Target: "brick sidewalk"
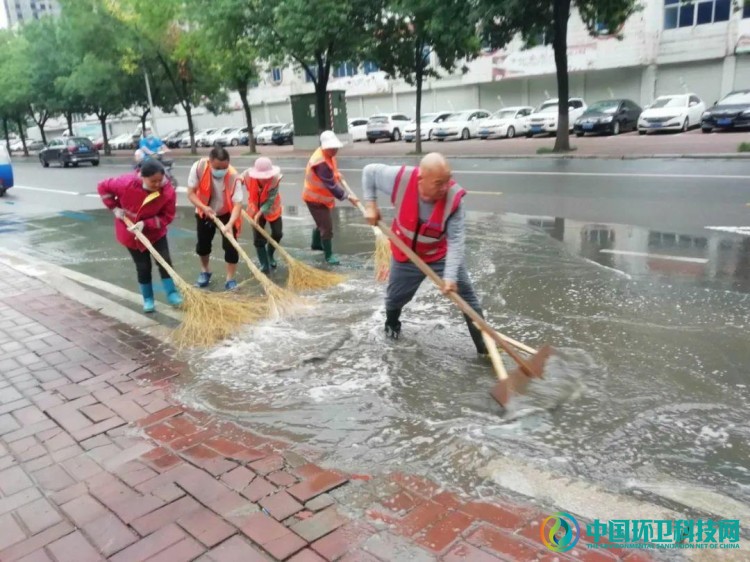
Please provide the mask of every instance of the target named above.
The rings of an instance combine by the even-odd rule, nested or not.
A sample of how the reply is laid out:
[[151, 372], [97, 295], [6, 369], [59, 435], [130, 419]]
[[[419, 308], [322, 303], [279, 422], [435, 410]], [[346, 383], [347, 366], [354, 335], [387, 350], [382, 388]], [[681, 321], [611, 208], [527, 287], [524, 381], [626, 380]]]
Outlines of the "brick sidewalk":
[[[72, 301], [41, 282], [0, 265], [0, 475], [0, 561], [86, 562], [105, 559], [121, 562], [198, 560], [204, 562], [280, 560], [309, 561], [443, 560], [447, 561], [554, 560], [613, 561], [614, 554], [578, 548], [562, 557], [547, 551], [539, 542], [539, 523], [547, 515], [534, 509], [500, 503], [466, 502], [421, 477], [398, 474], [383, 476], [348, 475], [307, 462], [286, 443], [261, 437], [229, 423], [183, 407], [170, 399], [170, 386], [187, 366], [170, 358], [158, 343], [128, 327]], [[360, 488], [367, 499], [361, 516], [349, 515], [359, 511], [333, 498], [348, 488]], [[631, 554], [625, 559], [634, 562], [641, 558]]]

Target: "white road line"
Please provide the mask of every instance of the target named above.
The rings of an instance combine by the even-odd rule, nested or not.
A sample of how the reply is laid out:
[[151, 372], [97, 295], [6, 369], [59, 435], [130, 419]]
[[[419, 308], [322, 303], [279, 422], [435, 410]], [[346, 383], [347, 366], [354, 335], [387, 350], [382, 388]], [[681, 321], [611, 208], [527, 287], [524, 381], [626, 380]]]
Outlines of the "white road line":
[[739, 234], [746, 235], [750, 235], [750, 226], [706, 226], [705, 229]]
[[97, 193], [86, 193], [88, 194], [82, 194], [86, 197], [95, 198], [100, 198], [100, 195]]
[[708, 263], [708, 259], [666, 255], [654, 254], [639, 252], [618, 250], [602, 249], [601, 248], [600, 253], [649, 258], [676, 261], [689, 263], [704, 264]]
[[15, 185], [13, 189], [17, 189], [33, 191], [53, 193], [68, 195], [80, 195], [80, 193], [76, 192], [61, 190], [54, 189], [33, 187], [29, 186]]
[[471, 190], [467, 191], [468, 194], [485, 195], [497, 196], [501, 196], [504, 194], [501, 192], [479, 191], [478, 191]]

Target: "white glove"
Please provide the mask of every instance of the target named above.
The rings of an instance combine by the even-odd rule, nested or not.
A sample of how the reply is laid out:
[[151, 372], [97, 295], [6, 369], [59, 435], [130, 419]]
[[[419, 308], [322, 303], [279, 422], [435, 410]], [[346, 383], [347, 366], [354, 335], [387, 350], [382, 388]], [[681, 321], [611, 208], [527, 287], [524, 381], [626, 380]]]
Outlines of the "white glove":
[[122, 220], [125, 218], [126, 214], [125, 210], [121, 208], [117, 207], [113, 209], [113, 213], [116, 218], [120, 220]]
[[128, 227], [128, 231], [133, 232], [140, 232], [142, 233], [144, 227], [144, 223], [143, 221], [139, 221], [135, 223], [132, 226]]

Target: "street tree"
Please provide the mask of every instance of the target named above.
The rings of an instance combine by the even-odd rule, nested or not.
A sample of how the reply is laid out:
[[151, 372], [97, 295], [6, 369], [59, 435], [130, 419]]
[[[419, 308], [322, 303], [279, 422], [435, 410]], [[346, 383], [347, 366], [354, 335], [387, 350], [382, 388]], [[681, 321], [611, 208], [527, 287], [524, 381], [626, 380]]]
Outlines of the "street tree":
[[327, 88], [332, 68], [343, 63], [358, 63], [365, 60], [373, 41], [373, 24], [382, 13], [383, 0], [317, 0], [313, 3], [306, 0], [250, 0], [251, 12], [251, 26], [246, 29], [246, 33], [255, 43], [260, 57], [273, 64], [291, 61], [302, 68], [314, 85], [318, 126], [321, 131], [329, 128], [325, 109]]
[[[409, 84], [416, 87], [416, 153], [422, 152], [421, 136], [422, 90], [425, 77], [439, 77], [439, 68], [452, 73], [460, 63], [474, 57], [479, 53], [480, 43], [474, 21], [467, 14], [466, 2], [462, 0], [390, 0], [375, 32], [376, 42], [374, 52], [375, 59], [381, 69], [393, 78], [401, 77]], [[437, 67], [431, 64], [432, 54], [436, 56]]]
[[0, 34], [0, 51], [2, 55], [0, 59], [0, 74], [3, 80], [3, 86], [0, 90], [0, 115], [3, 119], [7, 142], [8, 135], [7, 126], [9, 121], [14, 124], [22, 142], [24, 155], [28, 156], [25, 131], [27, 111], [32, 94], [30, 88], [30, 67], [28, 63], [28, 44], [24, 38], [6, 30]]
[[557, 132], [554, 152], [570, 151], [569, 132], [569, 87], [567, 45], [568, 22], [572, 11], [576, 8], [589, 33], [593, 36], [608, 34], [621, 38], [621, 30], [626, 20], [640, 8], [638, 0], [475, 0], [483, 37], [491, 47], [502, 48], [519, 34], [529, 47], [539, 44], [551, 44], [554, 52], [559, 103]]

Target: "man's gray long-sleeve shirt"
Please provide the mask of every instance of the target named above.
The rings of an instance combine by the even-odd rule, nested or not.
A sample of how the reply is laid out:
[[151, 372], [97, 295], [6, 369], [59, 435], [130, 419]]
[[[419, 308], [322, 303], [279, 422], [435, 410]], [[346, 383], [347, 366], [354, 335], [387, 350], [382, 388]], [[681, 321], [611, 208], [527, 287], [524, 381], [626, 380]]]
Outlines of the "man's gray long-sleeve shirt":
[[[448, 250], [445, 260], [444, 280], [457, 281], [459, 269], [464, 264], [465, 248], [465, 213], [462, 201], [455, 213], [446, 222], [446, 235], [448, 246]], [[369, 164], [363, 168], [362, 183], [365, 201], [376, 201], [378, 190], [390, 197], [393, 191], [395, 181], [401, 167], [381, 164]], [[426, 202], [419, 198], [419, 217], [420, 223], [429, 220], [434, 209], [434, 203]], [[412, 173], [413, 167], [406, 167], [404, 173], [408, 176]]]

